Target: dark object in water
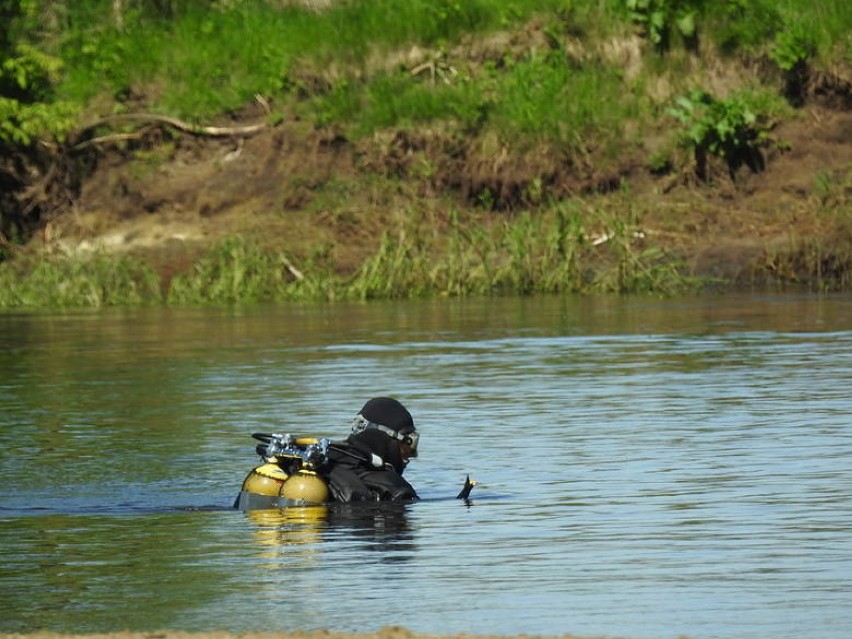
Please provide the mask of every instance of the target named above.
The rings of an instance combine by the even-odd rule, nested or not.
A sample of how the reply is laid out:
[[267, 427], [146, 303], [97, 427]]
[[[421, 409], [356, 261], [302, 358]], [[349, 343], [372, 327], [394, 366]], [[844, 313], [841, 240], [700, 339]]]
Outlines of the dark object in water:
[[[329, 451], [336, 444], [325, 438], [297, 437], [287, 434], [252, 433], [252, 437], [261, 442], [255, 449], [262, 462], [248, 473], [234, 502], [233, 507], [242, 510], [263, 510], [294, 506], [309, 506], [325, 504], [333, 500], [326, 478], [322, 474], [322, 470], [327, 462]], [[464, 485], [457, 498], [467, 501], [473, 488], [477, 483], [467, 475]]]
[[469, 475], [467, 475], [464, 486], [460, 492], [457, 496], [457, 499], [467, 500], [472, 490], [477, 484], [477, 481], [471, 480]]

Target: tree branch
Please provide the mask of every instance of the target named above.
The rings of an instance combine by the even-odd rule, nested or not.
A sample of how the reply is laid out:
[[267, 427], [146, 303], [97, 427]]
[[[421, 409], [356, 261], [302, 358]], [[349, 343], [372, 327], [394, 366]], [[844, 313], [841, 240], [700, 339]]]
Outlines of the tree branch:
[[[172, 117], [154, 114], [137, 113], [137, 114], [130, 113], [108, 116], [98, 120], [84, 128], [83, 132], [118, 121], [135, 121], [168, 125], [180, 131], [194, 135], [213, 137], [246, 137], [254, 135], [267, 127], [266, 123], [234, 127], [223, 127], [194, 125]], [[94, 140], [109, 141], [113, 136], [104, 136]], [[92, 139], [77, 146], [85, 146], [96, 142]]]

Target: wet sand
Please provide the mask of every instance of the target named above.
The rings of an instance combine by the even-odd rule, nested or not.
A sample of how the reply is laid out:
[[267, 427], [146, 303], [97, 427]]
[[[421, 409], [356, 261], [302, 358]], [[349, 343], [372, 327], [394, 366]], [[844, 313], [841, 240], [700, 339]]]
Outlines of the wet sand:
[[[220, 631], [205, 632], [161, 631], [134, 632], [124, 631], [104, 633], [88, 633], [84, 634], [35, 631], [30, 633], [0, 634], [0, 639], [507, 639], [507, 637], [495, 635], [478, 635], [463, 633], [452, 635], [436, 635], [415, 633], [401, 627], [385, 627], [375, 632], [367, 633], [357, 633], [335, 632], [325, 630], [282, 632], [257, 632], [235, 633]], [[515, 639], [535, 639], [541, 635], [515, 635]], [[560, 635], [560, 639], [580, 639], [577, 635]]]

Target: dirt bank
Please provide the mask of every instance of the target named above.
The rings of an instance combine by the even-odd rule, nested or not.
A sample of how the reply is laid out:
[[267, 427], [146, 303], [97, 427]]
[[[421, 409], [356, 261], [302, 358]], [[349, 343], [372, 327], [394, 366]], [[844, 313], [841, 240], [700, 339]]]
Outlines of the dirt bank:
[[[787, 250], [797, 242], [831, 243], [836, 237], [838, 220], [852, 190], [852, 112], [813, 104], [772, 133], [782, 143], [766, 152], [766, 170], [756, 174], [744, 168], [732, 180], [721, 167], [711, 184], [699, 183], [682, 171], [656, 177], [633, 155], [583, 175], [567, 168], [561, 177], [522, 158], [506, 159], [506, 166], [483, 166], [470, 148], [463, 152], [467, 165], [450, 162], [445, 140], [425, 132], [417, 141], [402, 133], [391, 139], [351, 141], [331, 131], [310, 130], [297, 122], [285, 123], [246, 139], [215, 140], [185, 136], [166, 142], [146, 142], [145, 148], [103, 150], [72, 211], [51, 221], [38, 241], [66, 250], [94, 248], [141, 253], [153, 260], [165, 277], [186, 268], [201, 251], [228, 235], [239, 234], [284, 249], [298, 260], [322, 253], [338, 272], [349, 273], [376, 250], [382, 231], [396, 227], [401, 212], [419, 209], [434, 227], [445, 225], [452, 211], [462, 211], [466, 219], [495, 224], [528, 204], [514, 199], [524, 185], [547, 173], [553, 193], [587, 199], [591, 205], [608, 197], [604, 184], [618, 184], [618, 193], [630, 192], [630, 202], [655, 243], [685, 258], [696, 275], [742, 279], [752, 272], [752, 265], [772, 252]], [[502, 211], [478, 206], [474, 193], [501, 193]], [[418, 162], [440, 168], [428, 176], [415, 174]], [[821, 216], [819, 210], [838, 210], [837, 215]]]
[[[398, 229], [413, 213], [440, 235], [453, 214], [469, 222], [499, 228], [506, 218], [559, 199], [581, 200], [588, 209], [630, 210], [654, 245], [686, 261], [693, 274], [748, 282], [759, 276], [795, 282], [810, 273], [852, 284], [847, 272], [852, 269], [852, 214], [849, 206], [852, 184], [852, 87], [847, 70], [840, 70], [827, 81], [816, 76], [795, 115], [773, 129], [758, 173], [744, 166], [732, 173], [718, 160], [700, 180], [685, 151], [664, 169], [650, 161], [662, 146], [672, 145], [671, 122], [626, 143], [617, 158], [600, 150], [590, 140], [583, 156], [552, 148], [510, 149], [495, 136], [471, 136], [438, 125], [392, 129], [364, 138], [349, 138], [342, 130], [316, 128], [292, 114], [276, 125], [266, 124], [268, 103], [258, 102], [213, 124], [235, 128], [264, 124], [256, 135], [227, 137], [194, 135], [159, 122], [138, 122], [133, 132], [107, 136], [114, 143], [82, 143], [86, 174], [60, 214], [47, 217], [36, 242], [56, 251], [100, 249], [140, 253], [153, 262], [166, 282], [172, 274], [186, 269], [201, 252], [228, 236], [238, 234], [287, 252], [298, 262], [321, 260], [328, 268], [347, 275], [377, 250], [383, 231]], [[720, 78], [742, 79], [742, 64], [716, 62]], [[526, 28], [522, 45], [530, 48], [540, 33]], [[472, 63], [487, 59], [486, 53], [477, 53]], [[144, 95], [137, 105], [124, 105], [145, 110]]]

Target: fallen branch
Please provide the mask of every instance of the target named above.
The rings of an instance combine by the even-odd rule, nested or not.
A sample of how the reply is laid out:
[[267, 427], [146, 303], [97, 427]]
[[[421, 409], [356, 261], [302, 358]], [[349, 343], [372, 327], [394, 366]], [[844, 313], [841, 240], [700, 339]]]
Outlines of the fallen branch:
[[234, 127], [223, 127], [194, 125], [172, 117], [154, 114], [135, 114], [129, 113], [109, 116], [102, 118], [87, 126], [84, 131], [118, 121], [136, 121], [168, 125], [180, 131], [194, 135], [213, 137], [245, 137], [254, 135], [267, 127], [266, 123]]
[[281, 259], [285, 267], [296, 280], [300, 281], [304, 280], [304, 274], [292, 264], [292, 262], [285, 256], [281, 254]]
[[72, 147], [72, 150], [77, 151], [92, 146], [117, 142], [140, 139], [144, 136], [145, 130], [129, 133], [122, 133], [110, 134], [93, 138], [77, 144]]

